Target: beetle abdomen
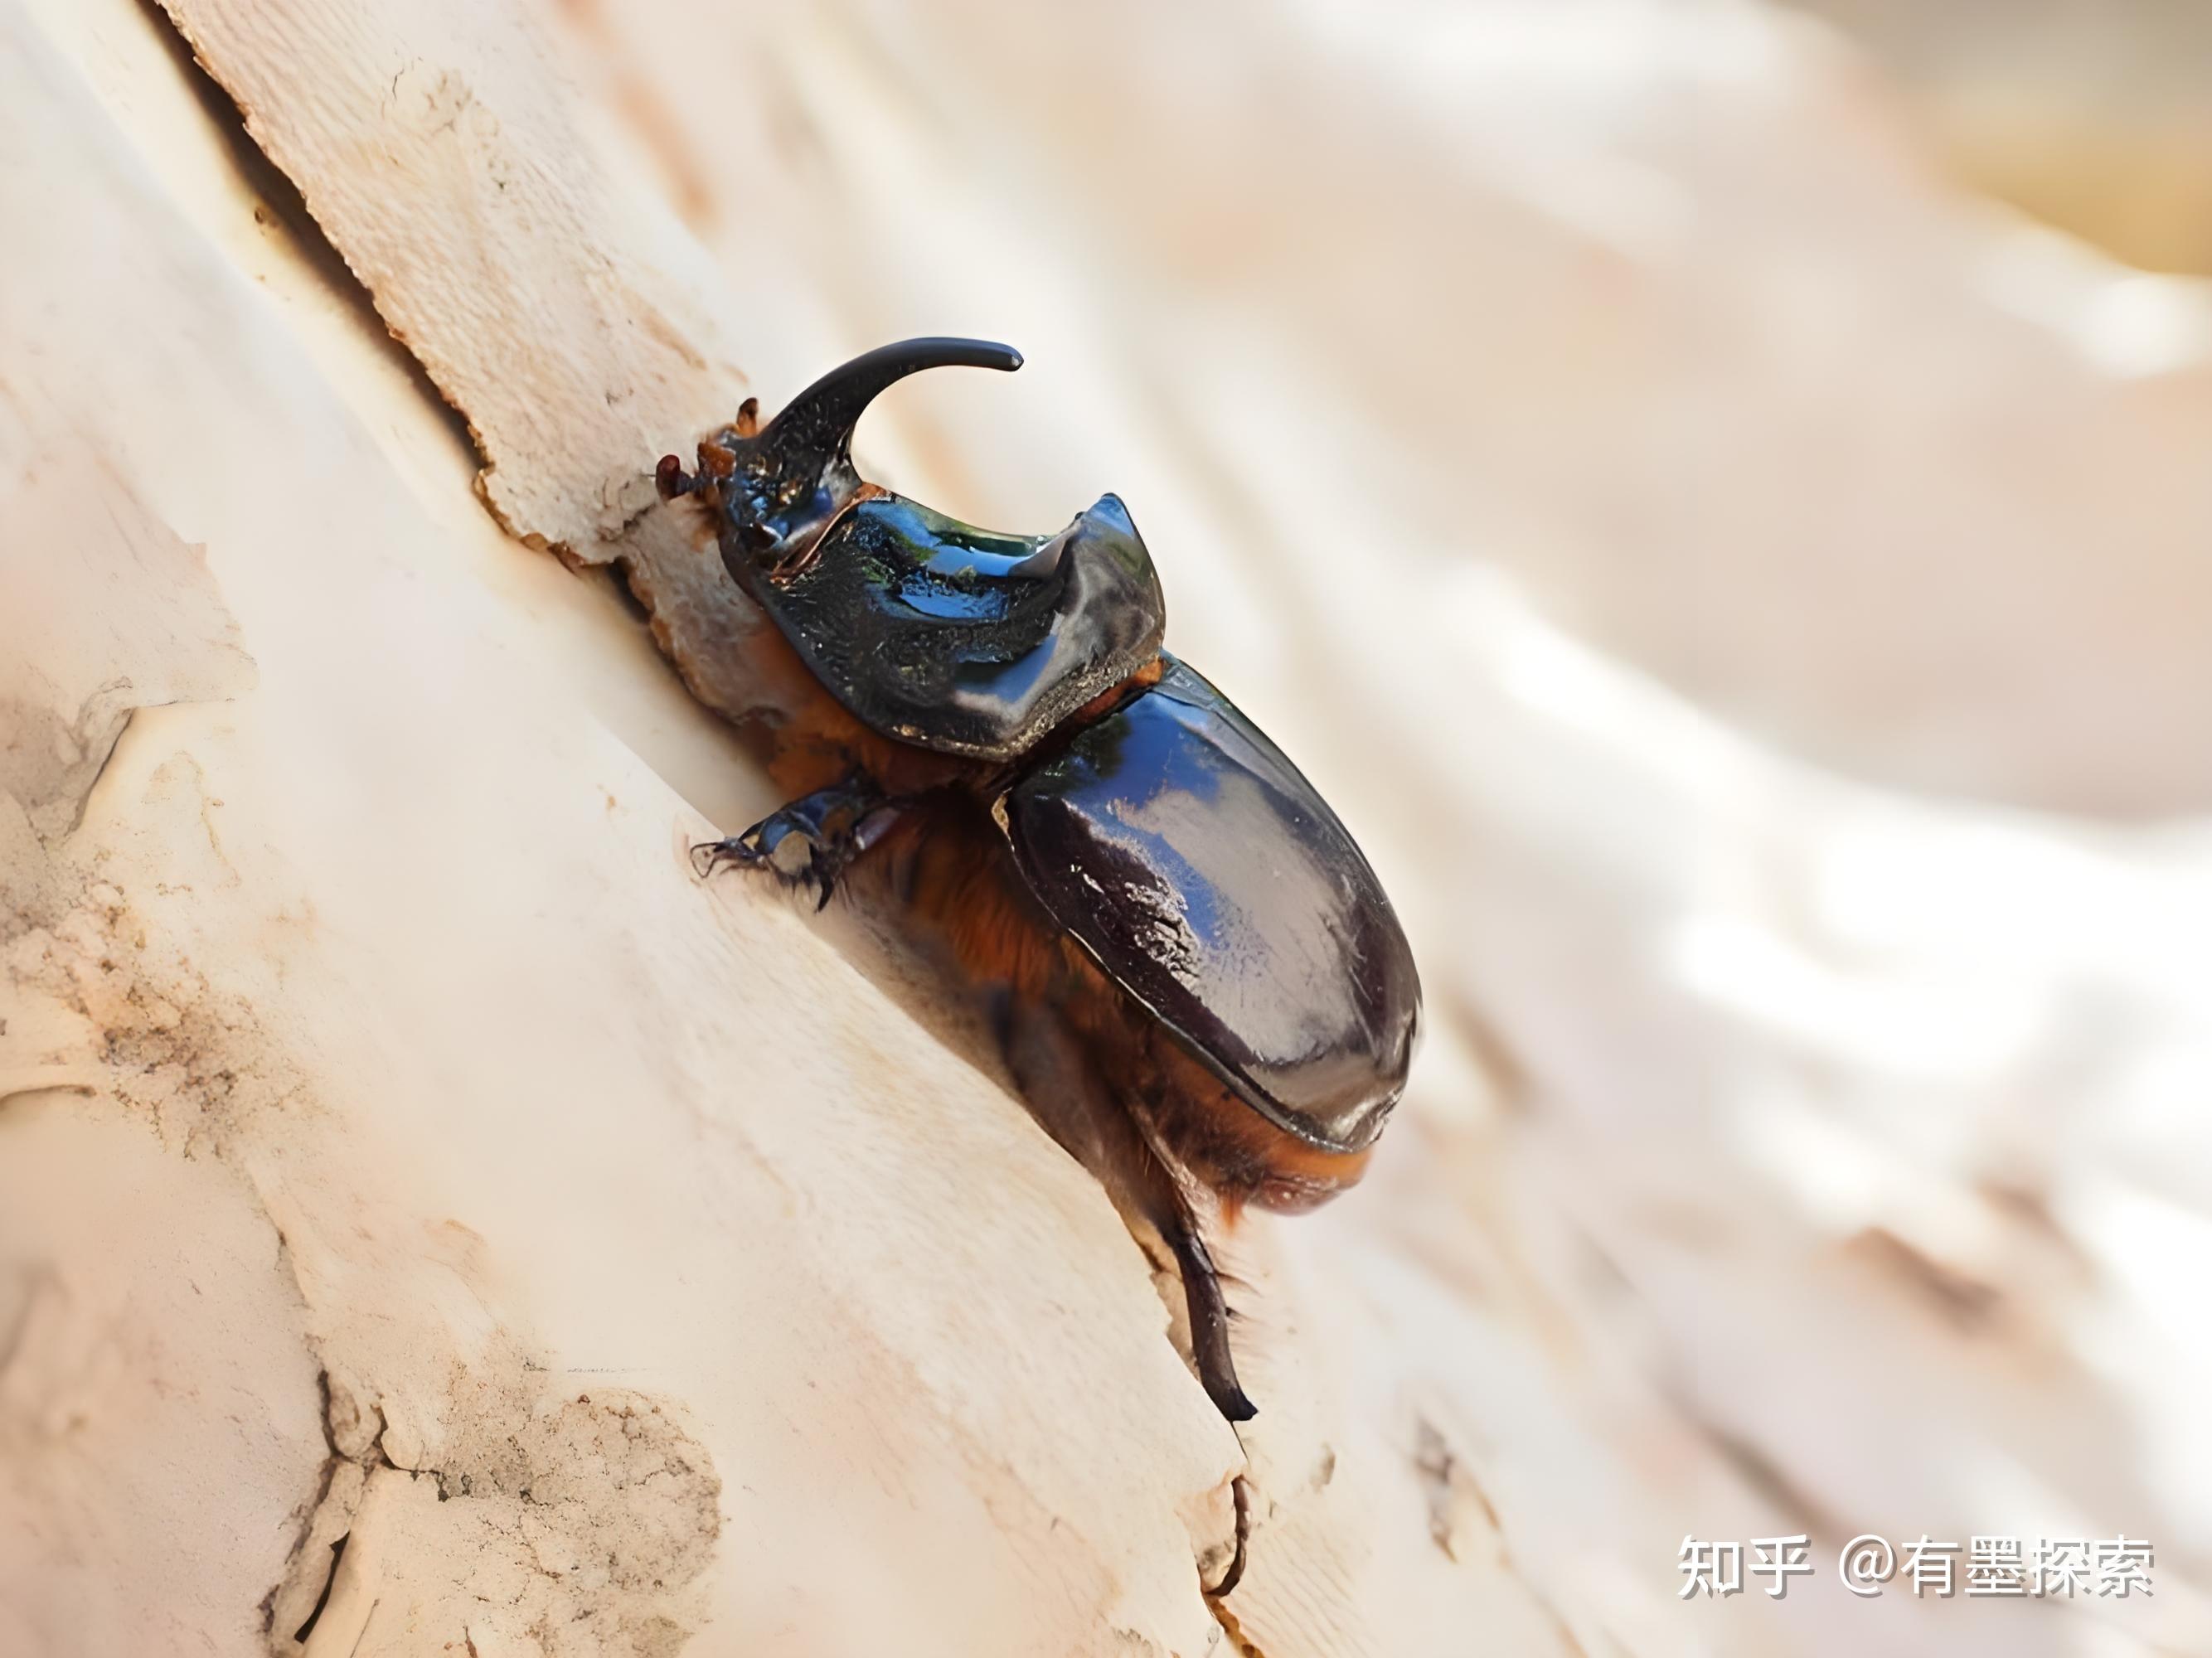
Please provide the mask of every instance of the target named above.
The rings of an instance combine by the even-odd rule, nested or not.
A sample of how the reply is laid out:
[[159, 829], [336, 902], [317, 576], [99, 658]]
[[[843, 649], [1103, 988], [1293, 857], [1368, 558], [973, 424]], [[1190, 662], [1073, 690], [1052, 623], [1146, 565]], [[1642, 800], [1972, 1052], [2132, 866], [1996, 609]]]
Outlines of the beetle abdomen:
[[1381, 885], [1343, 825], [1288, 759], [1209, 683], [1169, 658], [1159, 683], [1077, 734], [1064, 750], [1020, 775], [1003, 798], [1000, 817], [1026, 880], [1044, 905], [1115, 979], [1255, 1108], [1302, 1140], [1331, 1151], [1355, 1151], [1372, 1143], [1404, 1084], [1419, 1015], [1419, 986], [1409, 948]]

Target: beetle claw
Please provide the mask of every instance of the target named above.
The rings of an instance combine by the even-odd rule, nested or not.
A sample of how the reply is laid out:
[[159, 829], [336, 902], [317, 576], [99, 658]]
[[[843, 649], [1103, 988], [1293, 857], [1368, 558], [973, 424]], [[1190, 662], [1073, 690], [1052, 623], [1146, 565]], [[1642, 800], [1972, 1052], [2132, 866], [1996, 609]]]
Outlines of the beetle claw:
[[702, 881], [709, 878], [726, 863], [749, 867], [763, 861], [765, 855], [753, 841], [754, 831], [748, 831], [746, 835], [695, 844], [690, 850], [690, 859], [696, 873]]
[[821, 844], [816, 843], [811, 850], [807, 875], [818, 886], [818, 896], [815, 908], [817, 914], [826, 908], [836, 888], [836, 876], [849, 858], [841, 858], [833, 851], [826, 851]]

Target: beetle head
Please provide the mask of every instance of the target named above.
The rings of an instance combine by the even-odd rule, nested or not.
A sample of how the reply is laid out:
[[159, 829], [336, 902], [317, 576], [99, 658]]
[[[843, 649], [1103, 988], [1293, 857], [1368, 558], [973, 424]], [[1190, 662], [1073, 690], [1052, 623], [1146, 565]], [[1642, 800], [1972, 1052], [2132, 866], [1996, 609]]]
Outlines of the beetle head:
[[906, 340], [872, 350], [831, 371], [799, 393], [767, 425], [756, 431], [748, 417], [699, 446], [700, 472], [687, 476], [673, 455], [662, 459], [656, 477], [663, 498], [711, 489], [740, 544], [764, 565], [783, 568], [803, 559], [823, 531], [867, 485], [854, 469], [848, 449], [854, 428], [870, 403], [891, 384], [919, 370], [945, 365], [1012, 370], [1021, 367], [1021, 355], [1009, 346], [977, 340], [933, 337]]

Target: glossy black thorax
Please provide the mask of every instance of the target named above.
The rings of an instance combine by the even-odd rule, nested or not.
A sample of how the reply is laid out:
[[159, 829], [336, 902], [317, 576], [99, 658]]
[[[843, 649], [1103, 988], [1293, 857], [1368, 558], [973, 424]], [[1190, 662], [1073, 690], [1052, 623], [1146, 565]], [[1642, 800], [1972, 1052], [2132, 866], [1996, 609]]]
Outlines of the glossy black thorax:
[[738, 547], [732, 568], [814, 674], [848, 709], [878, 732], [928, 749], [995, 761], [1024, 753], [1078, 708], [1135, 672], [1157, 652], [1165, 614], [1152, 561], [1120, 501], [1109, 495], [1057, 535], [1023, 537], [979, 531], [887, 491], [858, 499], [837, 514], [788, 574], [776, 573]]
[[702, 451], [702, 477], [718, 499], [718, 544], [728, 570], [839, 703], [873, 731], [927, 750], [992, 761], [1010, 761], [1030, 749], [1070, 714], [1137, 672], [1156, 654], [1164, 627], [1164, 600], [1151, 558], [1124, 506], [1109, 494], [1057, 533], [1017, 537], [975, 528], [860, 479], [848, 454], [852, 427], [868, 402], [887, 385], [921, 367], [947, 364], [1012, 368], [1021, 361], [1010, 349], [969, 340], [916, 340], [872, 352], [815, 383], [755, 436], [726, 432]]

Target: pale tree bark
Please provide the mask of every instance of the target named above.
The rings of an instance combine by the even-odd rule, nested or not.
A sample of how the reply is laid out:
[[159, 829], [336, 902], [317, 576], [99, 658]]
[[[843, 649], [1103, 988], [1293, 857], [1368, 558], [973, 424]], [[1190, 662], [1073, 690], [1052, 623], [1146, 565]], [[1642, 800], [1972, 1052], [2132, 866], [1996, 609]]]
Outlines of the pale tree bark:
[[[2147, 1461], [2203, 1370], [2129, 1299], [2112, 1194], [2212, 1190], [2156, 1130], [2093, 1150], [2073, 1127], [2124, 1094], [2092, 1050], [2118, 1006], [2138, 1060], [2191, 1061], [2202, 853], [1844, 783], [1759, 749], [1540, 623], [1452, 540], [1461, 465], [1388, 423], [1434, 416], [1381, 360], [1289, 343], [1353, 269], [1262, 282], [1276, 313], [1237, 319], [1235, 260], [1176, 286], [1177, 235], [1219, 236], [1132, 186], [1125, 161], [1226, 94], [1164, 88], [1151, 135], [1048, 118], [1038, 103], [1130, 40], [1188, 46], [1174, 15], [1066, 27], [951, 9], [923, 41], [856, 5], [762, 13], [322, 0], [0, 0], [0, 1652], [1258, 1654], [2051, 1652], [2201, 1648], [2203, 1513]], [[881, 337], [954, 330], [1066, 343], [1006, 387], [917, 388], [866, 440], [878, 473], [981, 518], [1046, 523], [1109, 486], [1133, 500], [1170, 578], [1174, 643], [1229, 682], [1342, 806], [1399, 896], [1428, 972], [1433, 1028], [1414, 1086], [1366, 1187], [1311, 1218], [1249, 1218], [1223, 1240], [1255, 1423], [1223, 1423], [1178, 1353], [1173, 1284], [1007, 1090], [986, 1045], [891, 938], [739, 882], [698, 884], [684, 850], [773, 804], [741, 747], [749, 621], [694, 525], [652, 503], [653, 458]], [[1970, 786], [2069, 805], [2199, 799], [2207, 584], [2170, 553], [2204, 518], [2143, 510], [2212, 421], [2203, 379], [2108, 381], [1954, 276], [1988, 251], [1970, 214], [1840, 138], [1832, 193], [1904, 249], [1883, 273], [1918, 309], [1856, 319], [1907, 341], [1961, 330], [2005, 398], [1958, 397], [1918, 429], [1952, 459], [1937, 610], [1977, 586], [1991, 526], [2116, 519], [2108, 558], [2149, 576], [2069, 633], [2063, 598], [1978, 635], [1968, 676], [1895, 630], [1931, 720], [1887, 747], [1849, 634], [1796, 659], [1726, 619], [1711, 697], [1729, 708], [1765, 689], [1788, 736], [1908, 780], [1995, 754]], [[2155, 1604], [1990, 1608], [1846, 1600], [1830, 1581], [1715, 1606], [1676, 1601], [1680, 1538], [2066, 1525], [2171, 1540]], [[1606, 609], [1606, 532], [1560, 436], [1527, 488], [1488, 495], [1490, 552], [1597, 637], [1680, 681], [1694, 622]], [[1459, 179], [1462, 208], [1503, 238], [1544, 338], [1566, 338], [1583, 275], [1661, 317], [1693, 285], [1665, 256], [1593, 252], [1517, 196]], [[1960, 845], [2002, 849], [2002, 885], [1858, 938], [1808, 917], [1838, 880], [1926, 892]], [[2052, 448], [2100, 417], [2144, 438], [2024, 507], [1974, 459], [2008, 421]], [[2124, 891], [2156, 920], [2116, 954], [2048, 929], [1979, 947], [2008, 891]], [[992, 98], [1034, 175], [1129, 208], [1117, 226], [985, 204], [965, 177]], [[2062, 647], [2112, 671], [2075, 729], [2018, 733], [1992, 695]], [[1775, 128], [1813, 155], [1848, 85], [1791, 33], [1742, 15], [1792, 71]], [[1559, 392], [1628, 423], [1679, 383], [1635, 349], [1636, 374]], [[1753, 570], [1774, 519], [1704, 507], [1717, 570]], [[1188, 147], [1190, 173], [1228, 165], [1296, 219], [1301, 167]], [[1789, 319], [1706, 323], [1747, 392]], [[1347, 216], [1382, 244], [1435, 204], [1348, 197]], [[1860, 400], [1919, 406], [1905, 345]], [[2116, 755], [2103, 737], [2156, 705], [2171, 740]], [[1313, 366], [1312, 399], [1285, 408], [1261, 360]], [[1236, 1549], [1235, 1479], [1250, 1495], [1243, 1577], [1213, 1595]], [[1826, 482], [1812, 426], [1787, 434], [1790, 464]], [[1854, 621], [1869, 593], [1807, 556]], [[1771, 251], [1734, 246], [1707, 279], [1734, 281]], [[2021, 556], [2075, 578], [2057, 531]], [[2044, 1137], [1995, 1109], [2027, 1089]], [[1715, 164], [1657, 147], [1690, 188]], [[1945, 1456], [1900, 1449], [1916, 1413]]]

